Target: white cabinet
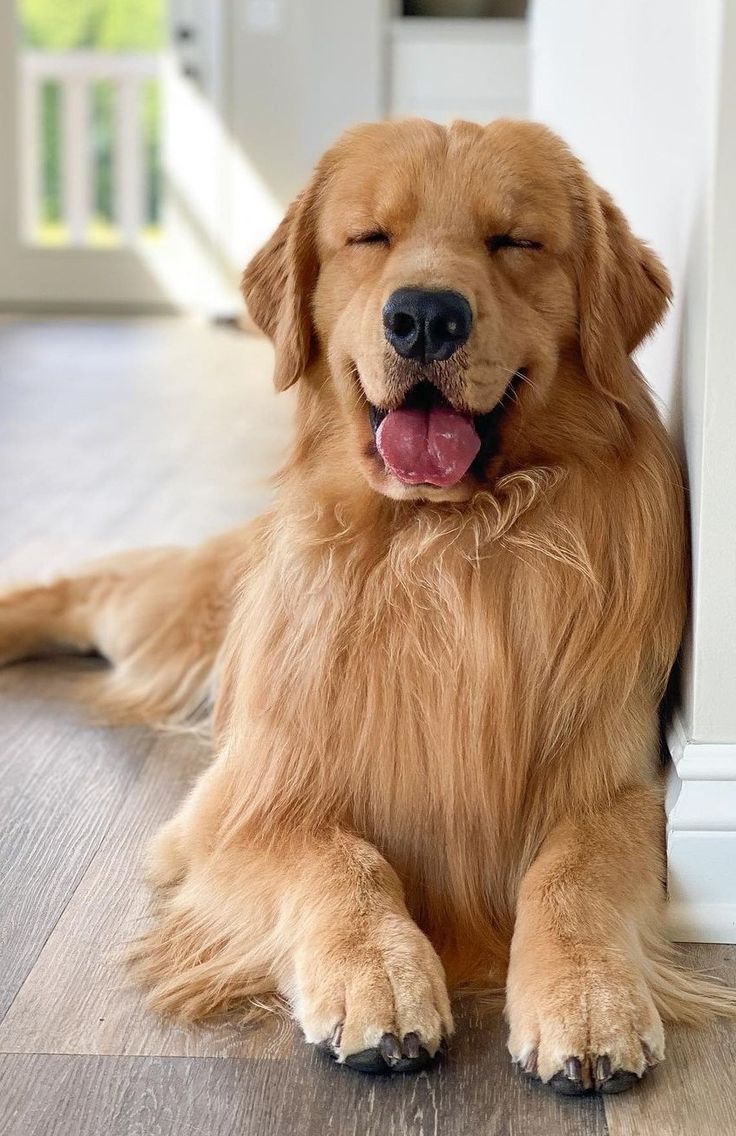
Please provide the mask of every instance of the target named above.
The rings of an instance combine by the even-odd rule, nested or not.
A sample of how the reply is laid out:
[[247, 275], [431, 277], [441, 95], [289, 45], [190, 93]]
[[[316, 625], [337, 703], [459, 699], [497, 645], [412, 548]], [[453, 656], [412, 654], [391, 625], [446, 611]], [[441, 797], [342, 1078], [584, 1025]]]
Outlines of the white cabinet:
[[388, 98], [387, 111], [390, 117], [414, 115], [445, 122], [457, 117], [484, 122], [500, 116], [525, 116], [528, 104], [529, 62], [526, 21], [521, 19], [480, 19], [396, 18], [387, 27]]

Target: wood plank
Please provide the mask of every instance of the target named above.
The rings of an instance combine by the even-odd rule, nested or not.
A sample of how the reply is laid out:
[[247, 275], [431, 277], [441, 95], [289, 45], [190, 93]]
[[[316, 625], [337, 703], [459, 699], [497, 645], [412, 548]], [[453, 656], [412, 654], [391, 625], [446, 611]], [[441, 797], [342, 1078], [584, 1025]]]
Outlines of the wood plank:
[[0, 929], [0, 1020], [4, 1016], [74, 892], [151, 748], [151, 737], [143, 730], [110, 731], [85, 724], [83, 712], [69, 703], [53, 701], [70, 677], [68, 668], [54, 675], [48, 667], [16, 667], [0, 672], [0, 734], [3, 740], [2, 775], [0, 782], [0, 858], [2, 891]]
[[190, 736], [179, 734], [162, 736], [151, 751], [141, 773], [39, 957], [32, 972], [0, 1026], [0, 1052], [35, 1052], [85, 1054], [283, 1056], [292, 1050], [293, 1032], [290, 1023], [272, 1014], [256, 1025], [242, 1026], [235, 1014], [201, 1026], [189, 1028], [148, 1012], [140, 992], [130, 987], [122, 960], [125, 946], [144, 928], [148, 911], [148, 894], [142, 879], [141, 857], [147, 841], [172, 813], [208, 757], [207, 747]]
[[293, 402], [291, 395], [275, 397], [270, 376], [272, 350], [265, 340], [182, 320], [103, 321], [71, 319], [62, 321], [24, 320], [0, 324], [0, 579], [5, 581], [72, 568], [84, 559], [121, 548], [176, 542], [192, 544], [261, 510], [271, 497], [266, 477], [277, 468], [285, 453]]
[[370, 1078], [336, 1067], [318, 1053], [301, 1046], [290, 1060], [14, 1055], [0, 1057], [0, 1123], [6, 1136], [68, 1136], [98, 1136], [103, 1129], [107, 1136], [194, 1136], [295, 1136], [526, 1136], [606, 1136], [602, 1103], [592, 1098], [581, 1101], [560, 1098], [528, 1084], [514, 1073], [499, 1043], [503, 1028], [498, 1016], [471, 1015], [463, 1023], [460, 1041], [442, 1067], [434, 1072], [406, 1078]]
[[[637, 1091], [606, 1100], [605, 1110], [611, 1136], [706, 1136], [728, 1136], [736, 1131], [736, 1022], [716, 1022], [706, 1028], [696, 1029], [677, 1026], [668, 1028], [666, 1043], [666, 1060]], [[712, 945], [691, 945], [682, 949], [695, 966], [720, 978], [732, 986], [736, 986], [736, 946]]]
[[249, 1066], [225, 1061], [192, 1061], [187, 1059], [33, 1056], [0, 1057], [0, 1128], [6, 1136], [101, 1136], [193, 1136], [213, 1136], [237, 1130], [230, 1127], [250, 1074]]

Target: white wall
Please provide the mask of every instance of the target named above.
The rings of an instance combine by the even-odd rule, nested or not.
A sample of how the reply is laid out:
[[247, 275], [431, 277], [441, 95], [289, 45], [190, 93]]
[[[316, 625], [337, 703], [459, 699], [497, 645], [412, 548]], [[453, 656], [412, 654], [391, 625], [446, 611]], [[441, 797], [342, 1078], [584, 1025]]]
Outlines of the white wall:
[[[673, 279], [676, 300], [665, 325], [642, 350], [639, 364], [664, 404], [664, 412], [683, 448], [691, 494], [694, 566], [692, 624], [685, 651], [682, 712], [687, 739], [702, 742], [736, 742], [736, 472], [736, 404], [732, 323], [736, 318], [736, 260], [724, 243], [734, 239], [729, 202], [736, 200], [736, 126], [734, 119], [735, 0], [537, 0], [532, 13], [532, 114], [557, 129], [624, 209], [637, 233], [649, 241], [666, 262]], [[730, 51], [730, 66], [720, 57]]]
[[[173, 72], [167, 85], [166, 166], [172, 207], [167, 227], [191, 228], [234, 282], [251, 254], [269, 237], [288, 203], [304, 185], [318, 157], [349, 124], [382, 116], [384, 100], [383, 41], [386, 0], [168, 0], [175, 52], [181, 63], [195, 66], [199, 78], [193, 82]], [[176, 41], [176, 28], [191, 25], [195, 34], [183, 44]]]
[[667, 264], [675, 286], [675, 305], [664, 330], [641, 352], [644, 371], [666, 403], [672, 404], [679, 357], [680, 330], [692, 240], [702, 211], [711, 154], [720, 0], [537, 0], [532, 11], [532, 113], [559, 131], [588, 166], [595, 179], [612, 192], [638, 234], [650, 242]]
[[[247, 168], [266, 187], [280, 207], [285, 207], [305, 183], [316, 160], [348, 125], [382, 116], [384, 95], [382, 78], [384, 18], [387, 0], [253, 0], [224, 0], [224, 52], [225, 120]], [[241, 243], [253, 243], [254, 225], [237, 196], [232, 200], [232, 225], [242, 233]], [[256, 246], [268, 234], [255, 234]]]

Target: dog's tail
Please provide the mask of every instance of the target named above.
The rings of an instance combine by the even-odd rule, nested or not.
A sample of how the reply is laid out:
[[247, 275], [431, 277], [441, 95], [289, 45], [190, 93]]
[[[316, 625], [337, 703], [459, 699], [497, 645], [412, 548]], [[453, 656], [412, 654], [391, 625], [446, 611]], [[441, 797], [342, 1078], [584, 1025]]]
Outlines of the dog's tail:
[[103, 718], [118, 722], [137, 721], [152, 725], [184, 724], [210, 705], [216, 661], [230, 617], [234, 595], [250, 542], [247, 529], [239, 529], [215, 538], [198, 549], [170, 548], [130, 552], [88, 565], [76, 575], [41, 585], [20, 588], [0, 595], [0, 664], [56, 653], [101, 654], [111, 663], [110, 669], [84, 677], [76, 688]]
[[723, 984], [717, 975], [698, 974], [693, 968], [693, 961], [681, 955], [677, 948], [658, 934], [653, 934], [645, 945], [645, 977], [658, 1010], [664, 1019], [691, 1025], [703, 1025], [715, 1018], [736, 1019], [736, 991]]

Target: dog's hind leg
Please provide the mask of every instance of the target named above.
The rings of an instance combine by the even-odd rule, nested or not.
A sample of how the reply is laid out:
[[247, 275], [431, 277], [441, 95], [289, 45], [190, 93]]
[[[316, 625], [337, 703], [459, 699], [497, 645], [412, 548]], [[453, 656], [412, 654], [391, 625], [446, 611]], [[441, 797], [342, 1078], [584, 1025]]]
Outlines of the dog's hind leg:
[[22, 588], [0, 595], [0, 664], [59, 652], [100, 653], [111, 663], [111, 669], [87, 679], [84, 690], [106, 718], [159, 724], [184, 721], [196, 713], [209, 698], [216, 659], [229, 621], [234, 591], [250, 545], [248, 529], [239, 529], [216, 538], [197, 549], [171, 548], [124, 553], [87, 566], [76, 575], [42, 585]]

